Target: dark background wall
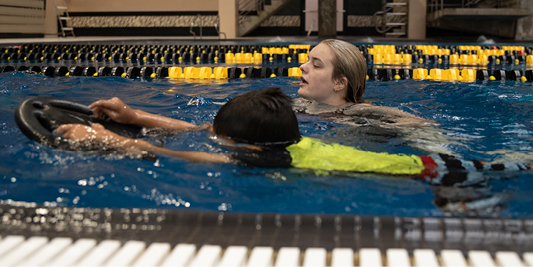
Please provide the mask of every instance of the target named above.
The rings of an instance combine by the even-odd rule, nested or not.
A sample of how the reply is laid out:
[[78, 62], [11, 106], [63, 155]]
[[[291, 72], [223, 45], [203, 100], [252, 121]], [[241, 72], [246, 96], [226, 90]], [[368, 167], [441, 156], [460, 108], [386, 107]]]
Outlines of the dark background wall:
[[345, 0], [344, 3], [345, 14], [344, 23], [344, 32], [339, 35], [370, 36], [378, 36], [382, 35], [375, 30], [374, 23], [372, 18], [375, 12], [382, 10], [381, 1], [369, 0], [359, 0], [355, 1]]
[[[217, 11], [208, 11], [138, 12], [69, 12], [76, 23], [75, 32], [77, 36], [193, 36], [190, 32], [190, 23], [198, 13], [204, 17], [204, 25], [202, 29], [203, 36], [217, 36], [215, 26]], [[247, 36], [307, 36], [305, 29], [305, 0], [292, 0], [278, 12]], [[371, 0], [344, 0], [343, 31], [336, 33], [341, 36], [351, 35], [372, 36], [380, 35], [375, 29], [371, 16], [377, 11], [381, 10], [381, 1]], [[144, 20], [150, 20], [154, 27], [134, 27]], [[194, 33], [199, 37], [199, 21], [195, 21]], [[170, 27], [165, 25], [169, 24], [169, 18], [173, 20]], [[316, 31], [311, 34], [316, 36]], [[156, 17], [161, 15], [161, 19]]]
[[[271, 20], [278, 21], [289, 16], [292, 18], [291, 23], [285, 25], [282, 23], [271, 23], [276, 26], [271, 26], [263, 25], [259, 27], [248, 35], [249, 36], [301, 36], [305, 35], [305, 19], [304, 15], [303, 10], [305, 10], [305, 0], [292, 0], [272, 17], [271, 16]], [[295, 20], [298, 20], [298, 23], [295, 23]]]
[[[381, 10], [381, 1], [377, 0], [344, 0], [343, 27], [343, 32], [337, 32], [337, 34], [342, 36], [351, 35], [373, 36], [380, 35], [375, 29], [372, 17], [374, 13]], [[305, 0], [293, 0], [274, 15], [274, 20], [276, 16], [300, 16], [300, 26], [284, 26], [270, 27], [260, 26], [249, 35], [252, 36], [303, 36], [307, 35], [305, 28], [305, 14], [302, 10], [306, 10], [305, 4]], [[316, 35], [317, 33], [313, 31], [312, 35]]]
[[[190, 32], [190, 23], [194, 21], [195, 25], [192, 30], [200, 37], [200, 30], [198, 26], [200, 22], [195, 16], [201, 15], [203, 19], [202, 36], [216, 36], [218, 35], [213, 25], [218, 12], [214, 11], [204, 11], [194, 12], [190, 11], [182, 12], [176, 12], [71, 12], [70, 15], [75, 23], [75, 34], [78, 36], [193, 36]], [[141, 27], [134, 27], [140, 24], [145, 24]], [[155, 25], [146, 27], [148, 23]]]

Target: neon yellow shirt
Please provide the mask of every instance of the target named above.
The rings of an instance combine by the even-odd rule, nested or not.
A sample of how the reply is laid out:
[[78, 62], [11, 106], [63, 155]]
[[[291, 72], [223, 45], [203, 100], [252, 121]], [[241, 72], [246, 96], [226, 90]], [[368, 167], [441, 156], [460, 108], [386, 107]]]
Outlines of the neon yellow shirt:
[[327, 144], [315, 139], [306, 137], [302, 137], [301, 141], [286, 148], [289, 152], [292, 158], [292, 167], [328, 171], [343, 171], [366, 172], [371, 172], [393, 174], [401, 174], [408, 175], [419, 174], [424, 170], [424, 166], [420, 157], [411, 155], [380, 153], [364, 151], [358, 150], [352, 147], [345, 146], [338, 144]]

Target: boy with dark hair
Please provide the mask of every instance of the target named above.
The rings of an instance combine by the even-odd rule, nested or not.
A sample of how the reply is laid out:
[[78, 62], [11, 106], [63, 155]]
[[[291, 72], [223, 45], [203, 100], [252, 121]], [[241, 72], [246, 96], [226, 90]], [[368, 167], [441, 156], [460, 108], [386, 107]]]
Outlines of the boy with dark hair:
[[[213, 140], [224, 146], [234, 148], [234, 152], [229, 153], [230, 157], [240, 163], [257, 167], [276, 167], [287, 168], [291, 166], [291, 156], [285, 148], [290, 145], [298, 143], [301, 138], [297, 119], [291, 107], [291, 98], [282, 93], [279, 88], [270, 87], [247, 93], [234, 98], [221, 107], [216, 116], [213, 123]], [[245, 150], [235, 150], [237, 142]]]
[[[179, 157], [194, 162], [219, 163], [239, 163], [257, 167], [292, 167], [325, 171], [371, 172], [398, 175], [413, 175], [440, 184], [455, 183], [474, 178], [483, 170], [525, 170], [530, 168], [526, 163], [485, 164], [480, 161], [460, 160], [448, 155], [419, 156], [369, 152], [338, 144], [327, 144], [315, 139], [300, 136], [297, 120], [291, 106], [291, 99], [282, 93], [279, 88], [266, 88], [244, 94], [229, 101], [218, 111], [212, 127], [213, 140], [234, 151], [226, 154], [215, 153], [174, 151], [154, 146], [144, 140], [125, 138], [109, 131], [99, 124], [90, 126], [70, 124], [60, 126], [56, 131], [64, 137], [75, 141], [102, 143], [110, 148], [131, 151], [161, 153]], [[93, 108], [95, 116], [103, 118], [104, 114], [117, 122], [133, 124], [144, 127], [161, 127], [175, 129], [199, 129], [210, 128], [208, 124], [198, 127], [192, 124], [131, 109], [117, 98], [98, 101], [88, 107]]]
[[244, 143], [259, 145], [264, 147], [279, 146], [286, 146], [290, 144], [296, 143], [300, 140], [300, 136], [297, 119], [291, 107], [291, 98], [282, 93], [279, 89], [271, 87], [250, 92], [237, 97], [229, 101], [221, 107], [214, 120], [213, 127], [213, 132], [218, 136], [230, 137], [232, 140]]
[[132, 124], [149, 128], [159, 127], [179, 130], [190, 129], [194, 130], [207, 129], [213, 132], [212, 140], [235, 151], [231, 153], [223, 154], [200, 152], [194, 152], [174, 151], [152, 145], [144, 140], [127, 138], [106, 130], [102, 125], [95, 123], [91, 126], [72, 124], [62, 125], [55, 131], [65, 138], [81, 142], [98, 142], [103, 143], [111, 149], [117, 149], [129, 151], [162, 153], [182, 158], [194, 162], [223, 163], [242, 163], [259, 167], [290, 167], [290, 155], [284, 148], [299, 141], [300, 135], [297, 120], [291, 106], [291, 98], [282, 93], [279, 88], [265, 88], [235, 97], [222, 106], [216, 116], [212, 127], [208, 124], [198, 126], [182, 121], [152, 114], [139, 110], [133, 110], [117, 98], [109, 100], [100, 100], [88, 106], [94, 109], [95, 116], [103, 119], [106, 116], [120, 123]]

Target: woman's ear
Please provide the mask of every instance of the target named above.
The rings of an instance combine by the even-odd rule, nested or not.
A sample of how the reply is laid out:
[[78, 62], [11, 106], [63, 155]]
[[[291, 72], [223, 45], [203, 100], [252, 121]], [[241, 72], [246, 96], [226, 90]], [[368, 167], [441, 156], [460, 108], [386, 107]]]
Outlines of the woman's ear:
[[346, 77], [342, 77], [342, 78], [337, 80], [335, 83], [334, 91], [341, 91], [347, 88], [348, 82], [347, 78]]

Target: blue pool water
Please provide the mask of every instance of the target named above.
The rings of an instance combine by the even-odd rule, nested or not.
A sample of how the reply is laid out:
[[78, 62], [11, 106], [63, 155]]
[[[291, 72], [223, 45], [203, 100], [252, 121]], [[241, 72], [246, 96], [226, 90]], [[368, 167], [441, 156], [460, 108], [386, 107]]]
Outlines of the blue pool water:
[[[291, 97], [296, 98], [299, 80], [283, 77], [256, 80], [240, 79], [225, 82], [188, 83], [184, 81], [128, 79], [113, 77], [48, 77], [20, 72], [0, 73], [0, 202], [9, 203], [13, 201], [34, 202], [40, 205], [78, 207], [130, 207], [188, 209], [218, 211], [346, 214], [413, 216], [462, 216], [529, 217], [533, 212], [533, 175], [531, 171], [497, 174], [486, 173], [484, 179], [471, 185], [449, 188], [410, 178], [370, 174], [340, 173], [320, 176], [308, 170], [247, 168], [242, 166], [188, 163], [180, 159], [160, 155], [157, 161], [117, 158], [62, 151], [40, 145], [30, 140], [19, 131], [14, 119], [14, 110], [18, 103], [31, 96], [53, 96], [64, 97], [88, 104], [96, 100], [118, 96], [134, 108], [199, 124], [212, 121], [222, 103], [242, 93], [269, 86], [278, 86]], [[488, 161], [533, 160], [532, 118], [533, 88], [531, 83], [504, 82], [452, 83], [424, 81], [403, 80], [392, 82], [368, 82], [365, 98], [379, 105], [395, 107], [439, 123], [434, 127], [411, 128], [406, 130], [351, 126], [336, 123], [318, 116], [298, 115], [302, 135], [315, 137], [331, 142], [337, 142], [371, 151], [424, 155], [434, 152], [437, 147], [461, 157]], [[226, 150], [209, 140], [207, 131], [180, 134], [166, 138], [148, 137], [150, 141], [175, 150], [217, 152]], [[449, 203], [460, 203], [473, 200], [470, 212], [438, 207], [435, 203], [447, 199]]]

